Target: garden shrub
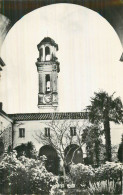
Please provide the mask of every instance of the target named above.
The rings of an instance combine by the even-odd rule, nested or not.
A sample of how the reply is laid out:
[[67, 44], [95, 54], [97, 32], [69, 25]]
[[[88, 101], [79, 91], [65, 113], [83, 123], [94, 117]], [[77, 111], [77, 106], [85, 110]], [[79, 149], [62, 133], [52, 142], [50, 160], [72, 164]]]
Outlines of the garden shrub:
[[89, 195], [88, 191], [85, 189], [80, 189], [82, 190], [78, 189], [74, 189], [76, 188], [72, 189], [73, 188], [65, 189], [60, 189], [58, 184], [53, 186], [52, 187], [50, 193], [50, 195]]
[[50, 193], [50, 195], [65, 195], [64, 189], [60, 189], [59, 186], [59, 184], [55, 184], [57, 185], [52, 186]]
[[[122, 179], [122, 174], [123, 168], [121, 163], [107, 162], [99, 167], [95, 169], [90, 166], [88, 166], [81, 164], [76, 164], [78, 165], [72, 164], [70, 167], [70, 174], [65, 177], [55, 176], [50, 172], [47, 171], [44, 165], [46, 160], [47, 160], [45, 156], [40, 157], [38, 160], [26, 158], [25, 156], [21, 156], [17, 159], [17, 153], [18, 152], [14, 151], [9, 154], [4, 154], [3, 159], [0, 163], [0, 193], [3, 194], [44, 194], [48, 194], [59, 195], [64, 195], [68, 194], [72, 195], [76, 195], [80, 194], [80, 190], [84, 194], [88, 194], [87, 189], [90, 194], [113, 193], [117, 194], [121, 193]], [[68, 189], [68, 184], [75, 184], [75, 189]], [[63, 183], [64, 187], [62, 189], [61, 187]]]
[[95, 194], [99, 195], [100, 193], [100, 195], [104, 194], [108, 194], [109, 195], [109, 194], [113, 195], [113, 194], [115, 195], [123, 193], [121, 191], [121, 183], [119, 182], [118, 181], [115, 185], [113, 181], [111, 182], [107, 185], [107, 182], [105, 181], [100, 181], [102, 182], [98, 182], [91, 184], [90, 185], [87, 189], [90, 195], [95, 195]]
[[4, 152], [4, 145], [3, 140], [4, 139], [0, 138], [0, 157]]
[[96, 183], [100, 182], [100, 183], [104, 181], [107, 183], [107, 186], [111, 184], [109, 183], [112, 182], [114, 183], [114, 188], [116, 189], [118, 184], [120, 188], [122, 185], [122, 175], [123, 167], [121, 163], [110, 162], [106, 162], [106, 163], [95, 169], [90, 166], [86, 166], [82, 164], [73, 165], [71, 166], [70, 175], [73, 182], [76, 186], [78, 188], [83, 188], [83, 189], [90, 186], [90, 184], [92, 184], [96, 185]]
[[95, 170], [95, 180], [98, 181], [103, 181], [107, 180], [117, 182], [119, 180], [121, 180], [122, 173], [123, 169], [123, 167], [121, 163], [110, 162], [106, 162], [106, 163], [102, 165], [96, 169]]
[[28, 158], [32, 158], [36, 159], [37, 158], [37, 154], [36, 149], [32, 142], [28, 142], [24, 144], [22, 144], [14, 148], [15, 151], [16, 149], [17, 153], [17, 158], [24, 155]]
[[0, 164], [0, 189], [1, 189], [0, 193], [7, 193], [12, 194], [10, 193], [17, 194], [31, 194], [38, 193], [45, 194], [50, 192], [51, 187], [57, 183], [57, 178], [51, 173], [47, 172], [47, 171], [44, 166], [44, 162], [40, 160], [30, 159], [23, 156], [18, 159], [16, 157], [17, 153], [15, 151], [9, 154], [7, 154], [5, 155], [1, 163]]
[[75, 164], [71, 165], [70, 174], [71, 178], [73, 182], [76, 186], [76, 187], [83, 188], [87, 186], [88, 186], [90, 180], [91, 181], [92, 181], [95, 175], [94, 170], [91, 166], [89, 166], [82, 164], [78, 163], [80, 164], [74, 165]]

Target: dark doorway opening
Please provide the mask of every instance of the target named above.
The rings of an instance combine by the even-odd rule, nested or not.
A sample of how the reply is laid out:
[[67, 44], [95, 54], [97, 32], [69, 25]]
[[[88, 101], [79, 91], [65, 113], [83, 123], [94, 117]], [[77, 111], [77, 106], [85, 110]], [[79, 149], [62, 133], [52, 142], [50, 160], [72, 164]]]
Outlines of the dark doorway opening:
[[41, 147], [39, 151], [39, 156], [41, 156], [45, 155], [47, 158], [47, 160], [45, 166], [48, 172], [52, 172], [53, 174], [58, 175], [59, 173], [59, 162], [60, 160], [56, 151], [52, 146], [46, 145], [42, 147]]
[[65, 152], [66, 160], [68, 164], [72, 162], [76, 164], [81, 163], [83, 163], [83, 154], [82, 150], [79, 146], [75, 144], [70, 144], [72, 145], [67, 146], [65, 150]]

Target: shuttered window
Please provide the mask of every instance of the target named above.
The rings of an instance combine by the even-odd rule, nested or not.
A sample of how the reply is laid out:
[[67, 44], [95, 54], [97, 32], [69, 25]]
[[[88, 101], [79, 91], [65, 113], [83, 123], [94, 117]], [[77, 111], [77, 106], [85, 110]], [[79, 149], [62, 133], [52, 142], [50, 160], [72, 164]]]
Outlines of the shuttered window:
[[50, 128], [45, 128], [45, 135], [46, 137], [50, 137]]
[[72, 136], [76, 136], [76, 127], [70, 127], [70, 135]]
[[25, 129], [23, 128], [19, 128], [19, 137], [21, 138], [25, 137]]

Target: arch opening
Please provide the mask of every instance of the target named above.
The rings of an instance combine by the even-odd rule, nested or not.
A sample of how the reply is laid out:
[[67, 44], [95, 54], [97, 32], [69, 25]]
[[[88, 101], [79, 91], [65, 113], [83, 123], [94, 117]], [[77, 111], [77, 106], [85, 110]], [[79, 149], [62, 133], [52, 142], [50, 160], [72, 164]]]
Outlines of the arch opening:
[[65, 150], [65, 153], [66, 161], [68, 164], [74, 162], [72, 163], [78, 164], [79, 163], [83, 163], [83, 152], [81, 148], [77, 145], [76, 144], [72, 144], [68, 146], [67, 146]]
[[45, 166], [48, 172], [52, 172], [53, 174], [58, 175], [59, 171], [59, 158], [57, 152], [53, 147], [49, 145], [44, 145], [46, 146], [42, 146], [39, 151], [39, 156], [41, 156], [45, 155], [47, 158], [47, 160]]
[[49, 61], [50, 59], [50, 49], [47, 45], [45, 48], [45, 57], [46, 61]]

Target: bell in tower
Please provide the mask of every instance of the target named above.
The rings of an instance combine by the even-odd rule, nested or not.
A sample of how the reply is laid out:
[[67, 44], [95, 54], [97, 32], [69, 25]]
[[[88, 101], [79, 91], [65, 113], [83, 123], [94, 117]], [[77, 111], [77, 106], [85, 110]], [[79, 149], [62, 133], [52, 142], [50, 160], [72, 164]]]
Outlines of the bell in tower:
[[37, 45], [39, 53], [39, 58], [38, 58], [36, 63], [37, 69], [39, 76], [39, 84], [38, 103], [38, 108], [42, 109], [47, 108], [47, 109], [56, 110], [58, 106], [58, 73], [60, 72], [60, 68], [59, 63], [57, 60], [56, 53], [58, 50], [58, 46], [55, 42], [54, 40], [49, 37], [46, 37]]

